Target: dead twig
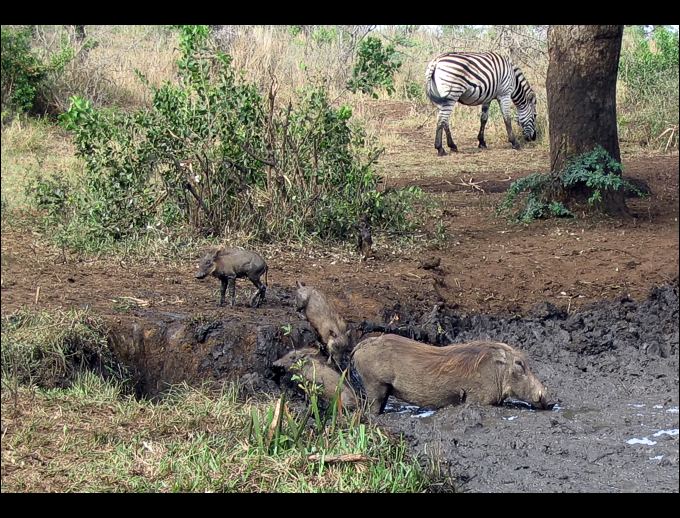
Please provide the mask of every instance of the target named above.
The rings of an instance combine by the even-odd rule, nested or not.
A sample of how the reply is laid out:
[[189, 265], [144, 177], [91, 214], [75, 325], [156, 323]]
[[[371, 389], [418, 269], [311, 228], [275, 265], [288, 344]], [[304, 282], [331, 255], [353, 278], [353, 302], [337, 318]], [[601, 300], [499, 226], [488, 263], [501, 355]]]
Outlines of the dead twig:
[[471, 176], [468, 180], [464, 181], [457, 182], [458, 185], [461, 185], [467, 187], [471, 187], [485, 194], [486, 192], [480, 187], [478, 186], [486, 181], [482, 181], [474, 182], [472, 177]]
[[331, 455], [323, 456], [319, 454], [311, 454], [306, 459], [312, 462], [316, 462], [321, 461], [327, 464], [333, 463], [348, 462], [367, 462], [374, 461], [377, 459], [360, 454], [351, 454]]
[[[123, 299], [128, 300], [137, 304], [140, 306], [149, 306], [150, 304], [149, 300], [139, 299], [134, 297], [126, 296], [120, 296], [122, 297], [118, 297], [118, 299]], [[114, 302], [117, 300], [113, 298]]]

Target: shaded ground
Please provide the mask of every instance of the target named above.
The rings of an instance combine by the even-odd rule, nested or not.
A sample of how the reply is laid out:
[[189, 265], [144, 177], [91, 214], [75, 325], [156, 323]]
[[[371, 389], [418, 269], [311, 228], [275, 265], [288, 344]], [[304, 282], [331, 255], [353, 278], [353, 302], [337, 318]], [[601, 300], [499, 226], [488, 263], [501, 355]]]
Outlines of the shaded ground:
[[[146, 390], [160, 390], [162, 382], [197, 381], [202, 377], [223, 378], [266, 368], [273, 354], [261, 344], [278, 343], [277, 348], [307, 341], [304, 323], [289, 304], [297, 278], [333, 296], [344, 317], [356, 325], [364, 321], [400, 323], [389, 310], [399, 307], [419, 325], [436, 304], [443, 304], [455, 340], [490, 337], [526, 348], [537, 372], [563, 401], [557, 412], [532, 412], [519, 408], [447, 408], [428, 418], [392, 413], [379, 419], [388, 429], [405, 432], [416, 449], [440, 452], [464, 491], [677, 491], [678, 326], [677, 321], [678, 234], [678, 156], [623, 155], [626, 176], [647, 181], [653, 191], [651, 198], [628, 201], [637, 217], [625, 222], [606, 219], [552, 220], [521, 227], [496, 217], [494, 211], [510, 181], [549, 166], [547, 152], [530, 146], [517, 153], [501, 140], [489, 138], [489, 151], [478, 152], [473, 135], [455, 135], [461, 153], [438, 158], [432, 146], [433, 128], [410, 120], [405, 103], [386, 103], [385, 130], [394, 134], [394, 143], [380, 164], [386, 187], [418, 185], [442, 201], [442, 220], [427, 223], [431, 232], [439, 223], [446, 239], [439, 246], [387, 247], [390, 236], [376, 234], [378, 258], [364, 263], [348, 250], [288, 250], [282, 247], [264, 247], [260, 250], [268, 261], [270, 289], [265, 307], [255, 310], [244, 306], [253, 289], [244, 280], [237, 283], [237, 308], [217, 308], [217, 281], [196, 281], [193, 276], [199, 255], [147, 264], [103, 258], [87, 260], [47, 248], [30, 230], [2, 229], [2, 314], [21, 308], [90, 307], [125, 334], [127, 360], [147, 371]], [[671, 282], [674, 287], [646, 303], [651, 287]], [[421, 259], [441, 257], [441, 266], [433, 271], [419, 268]], [[629, 439], [646, 437], [657, 445], [626, 444]], [[530, 317], [536, 304], [546, 304], [543, 317]], [[655, 432], [675, 429], [677, 434], [654, 437]], [[286, 328], [298, 333], [295, 343]], [[599, 303], [602, 309], [585, 309]]]

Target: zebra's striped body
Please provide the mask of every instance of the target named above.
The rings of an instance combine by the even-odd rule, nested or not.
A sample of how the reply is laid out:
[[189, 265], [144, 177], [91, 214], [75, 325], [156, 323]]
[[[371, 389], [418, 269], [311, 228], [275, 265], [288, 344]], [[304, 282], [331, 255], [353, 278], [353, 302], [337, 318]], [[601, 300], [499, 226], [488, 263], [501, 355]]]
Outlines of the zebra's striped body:
[[435, 145], [439, 155], [445, 155], [441, 142], [442, 130], [446, 132], [448, 146], [453, 151], [458, 151], [450, 132], [449, 123], [450, 114], [457, 101], [467, 106], [482, 105], [481, 122], [478, 137], [480, 148], [486, 148], [484, 137], [484, 130], [488, 117], [488, 110], [491, 102], [495, 99], [499, 102], [505, 123], [509, 141], [514, 149], [520, 149], [513, 133], [510, 113], [511, 103], [516, 105], [520, 124], [527, 139], [536, 140], [536, 97], [522, 71], [507, 58], [492, 52], [477, 53], [465, 52], [454, 52], [438, 56], [429, 63], [426, 73], [426, 90], [428, 97], [439, 109]]

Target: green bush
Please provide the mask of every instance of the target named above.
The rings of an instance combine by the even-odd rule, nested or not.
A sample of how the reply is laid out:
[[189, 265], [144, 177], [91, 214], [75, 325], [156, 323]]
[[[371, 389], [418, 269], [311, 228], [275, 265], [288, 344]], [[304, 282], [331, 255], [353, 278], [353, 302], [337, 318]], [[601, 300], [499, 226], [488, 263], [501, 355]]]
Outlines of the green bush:
[[[56, 114], [60, 112], [60, 107], [65, 99], [64, 90], [71, 92], [83, 84], [71, 85], [73, 76], [66, 73], [66, 69], [75, 59], [76, 51], [67, 32], [63, 30], [59, 38], [55, 38], [53, 48], [31, 48], [35, 29], [33, 25], [21, 28], [2, 27], [2, 110], [26, 112], [34, 114]], [[97, 44], [89, 39], [81, 43], [81, 50], [87, 50]], [[94, 82], [92, 78], [88, 77], [87, 84]]]
[[32, 36], [32, 26], [17, 29], [2, 27], [1, 32], [1, 79], [2, 105], [4, 110], [7, 105], [22, 111], [29, 111], [33, 108], [41, 83], [46, 75], [46, 68], [32, 52], [30, 44]]
[[519, 209], [514, 215], [514, 219], [520, 222], [528, 223], [536, 219], [552, 217], [573, 217], [573, 213], [564, 205], [563, 200], [555, 199], [555, 194], [559, 192], [574, 192], [582, 187], [587, 194], [587, 203], [591, 206], [598, 206], [603, 200], [603, 193], [607, 191], [616, 191], [624, 189], [639, 196], [645, 195], [639, 189], [621, 176], [622, 170], [621, 164], [612, 158], [606, 150], [600, 146], [596, 146], [591, 152], [581, 154], [569, 161], [558, 177], [554, 177], [550, 174], [534, 173], [512, 183], [499, 207], [499, 212], [508, 212], [516, 205], [521, 194], [527, 194], [519, 204]]
[[376, 89], [383, 87], [390, 94], [394, 94], [394, 74], [401, 66], [401, 62], [393, 45], [383, 46], [382, 41], [376, 37], [369, 36], [360, 42], [356, 63], [353, 69], [352, 77], [349, 81], [347, 87], [353, 92], [359, 91], [377, 98]]
[[[349, 238], [359, 217], [366, 214], [375, 226], [400, 226], [401, 231], [413, 223], [406, 217], [412, 192], [377, 193], [378, 178], [372, 167], [382, 151], [367, 144], [363, 129], [351, 121], [352, 111], [348, 106], [333, 107], [322, 84], [308, 87], [284, 108], [276, 104], [276, 84], [272, 84], [268, 97], [264, 97], [253, 84], [248, 83], [232, 68], [230, 56], [212, 49], [207, 26], [181, 26], [180, 35], [179, 81], [152, 88], [152, 107], [133, 113], [94, 109], [88, 101], [74, 96], [69, 110], [61, 116], [62, 125], [73, 132], [78, 155], [86, 161], [86, 178], [81, 188], [72, 191], [65, 203], [69, 217], [62, 222], [66, 241], [73, 245], [83, 240], [102, 244], [120, 240], [163, 222], [167, 225], [187, 224], [203, 233], [216, 236], [235, 231], [263, 240], [315, 237], [328, 240]], [[54, 192], [53, 184], [36, 188], [39, 203], [45, 208], [45, 193]]]

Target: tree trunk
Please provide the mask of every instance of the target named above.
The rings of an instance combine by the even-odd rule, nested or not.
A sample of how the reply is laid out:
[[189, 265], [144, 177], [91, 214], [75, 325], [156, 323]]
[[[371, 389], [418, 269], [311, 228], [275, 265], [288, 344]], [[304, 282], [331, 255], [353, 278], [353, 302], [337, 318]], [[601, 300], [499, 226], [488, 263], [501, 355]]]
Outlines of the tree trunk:
[[[569, 159], [592, 150], [596, 145], [600, 145], [616, 160], [620, 162], [620, 154], [616, 116], [616, 84], [623, 29], [623, 25], [583, 25], [571, 26], [550, 26], [548, 33], [549, 62], [546, 83], [549, 119], [549, 127], [551, 162], [551, 171], [554, 176], [559, 175]], [[626, 214], [625, 196], [623, 189], [604, 194], [602, 207], [607, 213]], [[565, 193], [568, 198], [578, 193]]]

